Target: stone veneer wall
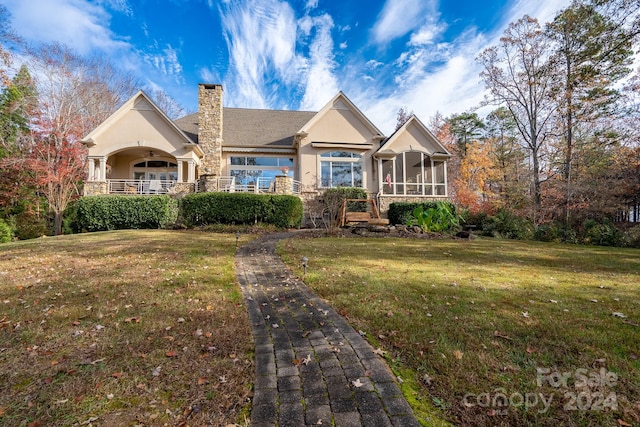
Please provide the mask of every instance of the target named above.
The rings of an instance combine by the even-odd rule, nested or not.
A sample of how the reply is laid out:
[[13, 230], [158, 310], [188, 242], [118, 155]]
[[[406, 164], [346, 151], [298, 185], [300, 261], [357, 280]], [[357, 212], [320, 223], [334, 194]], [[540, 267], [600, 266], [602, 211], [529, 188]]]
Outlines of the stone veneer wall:
[[221, 175], [222, 167], [223, 104], [223, 90], [221, 85], [211, 84], [200, 84], [198, 90], [198, 96], [199, 110], [198, 114], [199, 130], [198, 142], [205, 154], [200, 167], [201, 175], [210, 175], [217, 176]]
[[103, 195], [108, 194], [108, 187], [106, 181], [86, 181], [83, 186], [83, 196]]

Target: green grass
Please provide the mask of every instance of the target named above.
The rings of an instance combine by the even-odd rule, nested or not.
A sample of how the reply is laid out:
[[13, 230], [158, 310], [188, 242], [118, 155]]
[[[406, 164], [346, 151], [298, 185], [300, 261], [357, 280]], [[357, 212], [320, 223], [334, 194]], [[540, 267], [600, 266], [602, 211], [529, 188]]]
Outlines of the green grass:
[[[640, 425], [640, 252], [632, 250], [485, 239], [466, 240], [370, 239], [321, 238], [317, 239], [292, 239], [282, 243], [279, 250], [290, 267], [302, 275], [298, 259], [304, 254], [310, 260], [305, 282], [350, 321], [355, 328], [365, 331], [373, 344], [386, 350], [387, 359], [402, 372], [409, 372], [416, 386], [409, 391], [417, 406], [431, 416], [435, 413], [460, 425], [614, 425], [618, 419], [633, 425]], [[615, 384], [576, 387], [576, 369], [585, 369], [586, 375], [599, 373], [601, 368], [618, 376]], [[537, 368], [572, 374], [566, 387], [552, 387], [547, 380], [537, 386]], [[542, 403], [528, 408], [518, 404], [518, 395], [553, 397], [546, 413]], [[617, 409], [611, 410], [611, 400], [604, 401], [600, 411], [597, 392], [617, 399]], [[492, 401], [500, 393], [513, 398], [514, 404], [501, 405]], [[581, 397], [574, 410], [564, 407], [572, 403], [570, 392]], [[476, 398], [491, 398], [491, 404], [481, 406]], [[625, 317], [617, 317], [612, 313], [622, 313]]]
[[202, 425], [240, 422], [243, 408], [250, 400], [250, 384], [253, 373], [252, 340], [234, 269], [235, 236], [209, 233], [161, 231], [156, 230], [95, 233], [43, 239], [0, 245], [0, 426], [77, 425], [92, 422], [102, 425]]

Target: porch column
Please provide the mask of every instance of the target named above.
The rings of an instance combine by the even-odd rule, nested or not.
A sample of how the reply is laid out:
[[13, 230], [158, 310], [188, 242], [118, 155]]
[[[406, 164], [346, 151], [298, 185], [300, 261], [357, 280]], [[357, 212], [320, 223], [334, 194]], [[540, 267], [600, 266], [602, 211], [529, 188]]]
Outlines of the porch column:
[[93, 158], [88, 158], [88, 181], [95, 181], [95, 159]]
[[101, 181], [105, 181], [106, 179], [106, 157], [104, 156], [99, 158], [100, 165], [99, 168], [99, 180]]
[[188, 160], [188, 182], [195, 182], [195, 162], [192, 160]]
[[184, 182], [183, 177], [183, 162], [182, 160], [178, 160], [177, 163], [177, 171], [178, 177], [177, 182], [180, 183]]

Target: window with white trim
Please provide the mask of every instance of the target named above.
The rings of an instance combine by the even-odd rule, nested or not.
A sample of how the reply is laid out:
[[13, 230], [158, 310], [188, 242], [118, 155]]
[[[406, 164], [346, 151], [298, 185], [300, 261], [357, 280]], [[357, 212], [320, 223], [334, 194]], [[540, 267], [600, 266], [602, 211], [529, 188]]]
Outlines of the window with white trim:
[[321, 183], [321, 188], [350, 187], [363, 187], [363, 168], [362, 155], [347, 151], [332, 151], [320, 155]]
[[394, 159], [386, 159], [381, 161], [382, 179], [382, 194], [389, 195], [424, 196], [446, 196], [446, 173], [445, 162], [433, 160], [431, 157], [424, 153], [412, 151], [399, 153]]

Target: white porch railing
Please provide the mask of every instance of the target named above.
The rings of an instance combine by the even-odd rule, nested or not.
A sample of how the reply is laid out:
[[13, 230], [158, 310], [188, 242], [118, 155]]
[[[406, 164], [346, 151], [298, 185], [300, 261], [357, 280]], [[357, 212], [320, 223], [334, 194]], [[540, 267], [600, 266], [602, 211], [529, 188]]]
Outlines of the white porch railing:
[[109, 194], [142, 194], [146, 195], [159, 194], [166, 194], [170, 188], [171, 188], [176, 184], [176, 180], [137, 180], [115, 179], [107, 180]]
[[[219, 192], [248, 192], [270, 194], [275, 192], [275, 178], [262, 177], [258, 177], [255, 183], [247, 184], [239, 184], [235, 182], [235, 177], [229, 176], [218, 177], [218, 183], [217, 187]], [[300, 195], [302, 186], [300, 181], [292, 180], [292, 194]]]

